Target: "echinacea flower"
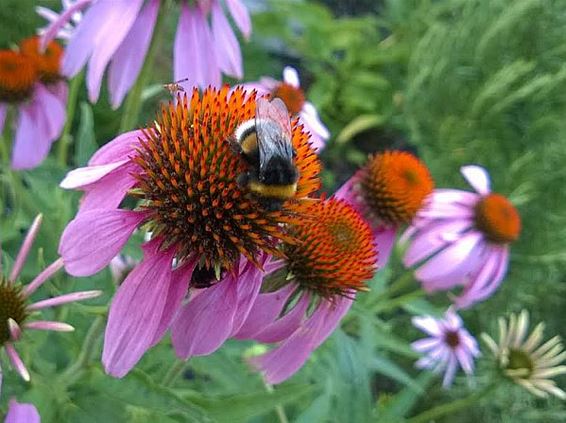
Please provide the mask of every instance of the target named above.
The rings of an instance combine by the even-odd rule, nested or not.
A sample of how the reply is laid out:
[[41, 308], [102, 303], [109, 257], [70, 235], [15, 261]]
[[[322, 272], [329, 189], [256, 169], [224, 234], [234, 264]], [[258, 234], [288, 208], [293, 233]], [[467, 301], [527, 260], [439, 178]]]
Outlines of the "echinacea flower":
[[3, 347], [12, 365], [24, 380], [29, 381], [30, 377], [29, 373], [13, 345], [20, 339], [23, 330], [47, 330], [65, 332], [75, 330], [72, 326], [66, 323], [51, 321], [38, 320], [30, 321], [29, 319], [36, 311], [77, 301], [94, 298], [100, 295], [101, 291], [86, 291], [72, 293], [30, 303], [29, 298], [39, 287], [63, 266], [63, 259], [58, 259], [45, 269], [27, 285], [22, 285], [18, 279], [20, 272], [24, 265], [41, 224], [42, 218], [40, 214], [34, 221], [17, 255], [10, 273], [7, 279], [3, 274], [0, 262], [0, 347]]
[[[173, 341], [178, 355], [184, 358], [210, 353], [239, 328], [259, 290], [262, 278], [260, 268], [268, 261], [268, 254], [279, 254], [276, 240], [290, 240], [284, 226], [300, 219], [305, 205], [303, 199], [318, 189], [320, 164], [306, 134], [296, 120], [292, 122], [292, 141], [296, 154], [294, 160], [300, 174], [294, 198], [285, 202], [280, 210], [269, 210], [239, 182], [239, 177], [249, 169], [247, 162], [233, 147], [234, 134], [239, 125], [255, 117], [256, 94], [226, 86], [222, 89], [208, 88], [202, 95], [195, 88], [191, 98], [184, 94], [162, 108], [157, 120], [150, 128], [121, 135], [94, 154], [87, 167], [70, 172], [60, 186], [85, 190], [79, 213], [63, 232], [59, 249], [69, 273], [78, 276], [90, 275], [102, 269], [116, 256], [136, 228], [142, 226], [151, 232], [151, 239], [143, 246], [144, 257], [120, 286], [110, 308], [102, 362], [110, 374], [121, 377], [131, 369], [149, 347], [158, 342], [170, 325], [187, 293], [194, 268], [199, 273], [210, 273], [212, 283], [191, 285], [189, 307], [180, 312], [173, 326]], [[134, 210], [118, 208], [126, 195], [141, 202]]]
[[19, 403], [14, 399], [10, 399], [8, 411], [4, 423], [40, 423], [41, 421], [40, 416], [36, 408], [33, 404], [29, 403]]
[[300, 369], [310, 355], [332, 333], [351, 306], [357, 291], [367, 290], [365, 282], [371, 278], [376, 268], [377, 254], [370, 228], [360, 215], [347, 203], [338, 199], [333, 198], [314, 203], [306, 213], [309, 217], [290, 226], [289, 230], [299, 242], [282, 245], [285, 258], [264, 280], [265, 289], [273, 291], [260, 294], [236, 337], [242, 339], [252, 339], [267, 343], [279, 343], [274, 349], [262, 355], [251, 358], [250, 363], [258, 370], [262, 372], [267, 383], [279, 383], [287, 379]]
[[[69, 78], [74, 76], [88, 63], [86, 79], [90, 102], [98, 101], [104, 71], [108, 68], [108, 87], [112, 106], [117, 109], [137, 79], [149, 49], [162, 0], [116, 0], [110, 1], [98, 0], [79, 0], [73, 3], [65, 2], [63, 11], [57, 17], [43, 9], [41, 14], [52, 22], [43, 34], [45, 44], [64, 30], [63, 34], [69, 41], [63, 61], [63, 74]], [[185, 80], [182, 85], [205, 87], [209, 85], [217, 86], [221, 84], [222, 73], [238, 78], [243, 76], [241, 53], [239, 43], [224, 13], [220, 0], [181, 0], [180, 5], [180, 15], [174, 45], [174, 80]], [[236, 25], [247, 39], [251, 32], [251, 22], [247, 9], [240, 0], [224, 0], [226, 5]], [[83, 11], [83, 17], [76, 20], [77, 13]], [[69, 25], [74, 18], [75, 27]]]
[[283, 69], [283, 81], [278, 81], [269, 77], [263, 77], [259, 81], [245, 84], [245, 87], [257, 90], [259, 94], [269, 94], [270, 96], [280, 98], [285, 104], [287, 108], [292, 115], [297, 116], [304, 125], [306, 130], [311, 133], [311, 141], [314, 148], [318, 151], [324, 148], [326, 142], [330, 135], [329, 131], [321, 121], [314, 105], [310, 102], [306, 100], [305, 95], [301, 87], [299, 77], [297, 71], [292, 67], [288, 66]]
[[412, 318], [413, 325], [427, 333], [430, 337], [418, 340], [412, 343], [412, 348], [416, 351], [426, 355], [417, 361], [416, 366], [420, 368], [432, 369], [436, 372], [444, 371], [443, 387], [447, 388], [451, 385], [458, 367], [462, 368], [467, 375], [473, 374], [474, 366], [474, 358], [478, 356], [479, 352], [476, 340], [463, 326], [463, 321], [451, 307], [441, 320], [430, 316], [422, 317], [416, 317]]
[[338, 190], [337, 195], [353, 205], [371, 225], [379, 250], [379, 266], [383, 267], [389, 258], [398, 230], [403, 225], [411, 223], [420, 209], [424, 207], [434, 187], [434, 182], [426, 165], [412, 154], [402, 151], [388, 151], [371, 156], [365, 165]]
[[549, 378], [566, 373], [566, 365], [560, 365], [566, 358], [566, 352], [560, 338], [556, 336], [543, 343], [542, 340], [544, 328], [544, 323], [539, 323], [528, 337], [529, 316], [527, 311], [523, 310], [519, 315], [511, 314], [508, 320], [499, 317], [499, 343], [483, 332], [482, 338], [496, 359], [499, 366], [503, 373], [515, 383], [523, 387], [533, 394], [539, 397], [546, 397], [550, 394], [562, 399], [566, 399], [566, 392], [558, 387], [554, 381]]
[[28, 169], [39, 165], [46, 157], [53, 142], [59, 137], [65, 122], [65, 110], [67, 98], [67, 88], [66, 83], [59, 74], [59, 64], [62, 53], [61, 47], [55, 42], [50, 43], [43, 54], [39, 53], [37, 36], [22, 41], [18, 50], [0, 50], [0, 133], [8, 122], [5, 122], [9, 108], [15, 108], [17, 118], [13, 124], [14, 142], [12, 153], [12, 168], [17, 169]]
[[503, 279], [506, 273], [509, 259], [509, 245], [519, 237], [521, 226], [520, 216], [515, 208], [507, 198], [499, 194], [491, 192], [489, 176], [485, 170], [478, 166], [464, 166], [460, 171], [477, 193], [448, 189], [435, 190], [427, 206], [418, 213], [418, 217], [404, 235], [404, 239], [411, 239], [403, 261], [406, 266], [418, 266], [414, 274], [428, 292], [451, 289], [457, 286], [463, 285], [463, 291], [455, 300], [455, 305], [460, 308], [467, 307], [492, 295]]

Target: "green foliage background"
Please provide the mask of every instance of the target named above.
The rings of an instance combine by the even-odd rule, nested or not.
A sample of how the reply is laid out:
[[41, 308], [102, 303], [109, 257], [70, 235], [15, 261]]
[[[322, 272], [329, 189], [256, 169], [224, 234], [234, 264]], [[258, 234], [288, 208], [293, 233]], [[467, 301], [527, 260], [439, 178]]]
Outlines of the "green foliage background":
[[[253, 13], [253, 36], [243, 47], [246, 80], [254, 80], [265, 74], [279, 79], [282, 67], [290, 63], [298, 68], [304, 86], [333, 135], [323, 154], [325, 187], [330, 193], [373, 153], [386, 148], [408, 148], [418, 152], [431, 169], [438, 187], [466, 187], [457, 170], [464, 164], [477, 163], [489, 168], [495, 190], [509, 196], [519, 209], [524, 223], [521, 238], [513, 247], [511, 270], [501, 289], [491, 299], [462, 314], [471, 333], [494, 332], [498, 315], [529, 308], [534, 321], [545, 320], [548, 334], [565, 335], [566, 201], [566, 8], [562, 0], [401, 0], [356, 2], [248, 1]], [[249, 371], [241, 358], [259, 347], [250, 343], [230, 342], [214, 355], [191, 360], [182, 378], [166, 388], [160, 385], [175, 357], [166, 341], [146, 355], [137, 369], [121, 381], [105, 376], [99, 363], [100, 343], [96, 342], [82, 352], [86, 367], [70, 381], [62, 371], [80, 355], [83, 338], [93, 319], [102, 314], [114, 288], [108, 271], [81, 280], [59, 274], [41, 293], [47, 295], [79, 289], [105, 289], [105, 297], [87, 305], [73, 305], [54, 313], [78, 327], [74, 334], [26, 334], [19, 349], [32, 371], [32, 383], [24, 384], [4, 363], [3, 410], [10, 396], [37, 404], [44, 422], [159, 421], [277, 422], [276, 406], [282, 406], [291, 422], [398, 422], [421, 411], [468, 395], [475, 388], [459, 377], [451, 391], [441, 389], [437, 378], [427, 373], [420, 374], [412, 367], [416, 357], [408, 343], [422, 336], [410, 326], [410, 314], [442, 311], [447, 303], [443, 294], [426, 300], [411, 295], [410, 287], [394, 295], [388, 287], [403, 274], [396, 250], [388, 267], [377, 274], [369, 294], [361, 296], [341, 327], [296, 376], [268, 393], [258, 376]], [[12, 259], [33, 216], [40, 211], [46, 218], [33, 254], [21, 279], [27, 281], [56, 256], [59, 235], [76, 210], [78, 195], [56, 188], [68, 169], [85, 163], [92, 151], [116, 135], [123, 110], [111, 111], [105, 96], [95, 106], [87, 104], [84, 86], [79, 93], [80, 108], [72, 125], [72, 158], [67, 169], [51, 158], [36, 170], [15, 176], [3, 168], [1, 174], [0, 235], [6, 263]], [[537, 400], [514, 386], [505, 386], [460, 414], [451, 414], [437, 422], [566, 422], [566, 406], [557, 400]], [[8, 47], [34, 32], [42, 23], [32, 9], [37, 3], [58, 9], [58, 1], [4, 0], [0, 6], [0, 47]], [[171, 80], [171, 45], [177, 18], [171, 9], [170, 24], [148, 86], [140, 125], [151, 119], [156, 103], [168, 95], [159, 86]], [[481, 387], [489, 371], [489, 359], [480, 360], [476, 383]], [[134, 242], [127, 252], [140, 255]]]

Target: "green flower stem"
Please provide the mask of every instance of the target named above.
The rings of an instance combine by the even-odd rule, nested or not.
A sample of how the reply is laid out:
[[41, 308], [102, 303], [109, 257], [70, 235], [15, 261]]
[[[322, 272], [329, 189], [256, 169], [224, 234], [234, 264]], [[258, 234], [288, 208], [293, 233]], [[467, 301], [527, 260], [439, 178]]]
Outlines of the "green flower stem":
[[492, 383], [487, 385], [482, 389], [466, 398], [461, 399], [445, 404], [443, 404], [423, 412], [416, 416], [407, 420], [406, 423], [428, 423], [442, 417], [470, 407], [477, 403], [479, 400], [493, 392], [497, 385]]
[[142, 104], [141, 98], [143, 90], [147, 83], [155, 58], [159, 43], [158, 40], [161, 36], [162, 31], [164, 27], [165, 18], [169, 3], [162, 4], [158, 15], [149, 49], [146, 58], [136, 82], [127, 97], [124, 111], [120, 125], [120, 133], [128, 131], [132, 129], [136, 123], [138, 119]]
[[175, 360], [165, 375], [161, 383], [162, 386], [168, 387], [172, 385], [181, 374], [182, 374], [186, 367], [188, 362], [184, 360]]
[[404, 290], [405, 288], [409, 287], [414, 280], [414, 271], [406, 271], [394, 281], [390, 285], [387, 290], [387, 294], [390, 296]]
[[105, 317], [97, 316], [93, 321], [84, 339], [77, 359], [61, 374], [61, 378], [64, 383], [68, 385], [73, 384], [82, 374], [87, 366], [93, 359], [97, 352], [96, 344], [97, 344], [101, 337], [104, 329]]
[[[275, 407], [275, 411], [278, 417], [280, 423], [289, 423], [289, 421], [286, 415], [284, 408], [281, 404], [277, 404]], [[265, 387], [268, 392], [272, 393], [275, 391], [274, 390], [273, 386], [267, 383], [263, 383]]]
[[397, 307], [401, 307], [405, 304], [409, 302], [418, 298], [423, 297], [426, 295], [425, 291], [421, 289], [416, 290], [408, 293], [383, 302], [375, 307], [374, 312], [381, 312], [390, 311], [397, 308]]
[[68, 97], [66, 115], [66, 119], [62, 134], [58, 143], [57, 152], [57, 159], [60, 166], [65, 167], [67, 166], [68, 150], [71, 143], [71, 136], [70, 134], [77, 106], [78, 96], [79, 90], [83, 83], [85, 71], [83, 70], [73, 78], [70, 84], [69, 96]]

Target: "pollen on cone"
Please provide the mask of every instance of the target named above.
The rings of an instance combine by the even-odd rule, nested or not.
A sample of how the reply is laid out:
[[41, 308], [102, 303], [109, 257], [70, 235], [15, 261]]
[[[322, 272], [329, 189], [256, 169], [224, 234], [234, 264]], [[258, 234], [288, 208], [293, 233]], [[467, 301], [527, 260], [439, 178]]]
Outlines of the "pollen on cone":
[[332, 198], [312, 204], [308, 211], [311, 218], [291, 226], [290, 231], [300, 242], [285, 246], [284, 251], [287, 258], [287, 269], [302, 288], [310, 290], [328, 299], [336, 295], [346, 295], [353, 290], [366, 290], [365, 282], [371, 278], [376, 268], [377, 255], [370, 227], [356, 211], [344, 201]]
[[63, 52], [63, 48], [55, 41], [50, 42], [43, 53], [40, 52], [40, 36], [34, 36], [23, 40], [20, 44], [20, 52], [34, 61], [38, 70], [40, 79], [46, 83], [51, 83], [61, 79], [60, 69]]
[[492, 193], [483, 197], [477, 204], [475, 208], [475, 218], [476, 226], [485, 234], [487, 238], [493, 242], [503, 244], [512, 242], [518, 239], [521, 229], [521, 219], [516, 209], [507, 198], [499, 194]]
[[17, 52], [10, 50], [0, 50], [0, 102], [14, 102], [21, 101], [27, 98], [31, 95], [34, 85], [38, 77], [38, 72], [32, 59]]

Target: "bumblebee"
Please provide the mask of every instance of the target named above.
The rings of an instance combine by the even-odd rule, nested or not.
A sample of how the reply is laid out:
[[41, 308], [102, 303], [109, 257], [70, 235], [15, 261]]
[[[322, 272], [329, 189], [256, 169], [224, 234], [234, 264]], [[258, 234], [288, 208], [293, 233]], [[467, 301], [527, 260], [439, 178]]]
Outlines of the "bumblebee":
[[249, 166], [249, 170], [239, 176], [237, 183], [248, 188], [252, 195], [268, 210], [279, 210], [285, 201], [293, 197], [296, 192], [299, 173], [294, 161], [296, 153], [293, 149], [291, 127], [289, 113], [283, 101], [277, 98], [270, 101], [264, 98], [257, 99], [255, 118], [242, 123], [236, 130], [235, 135], [237, 147]]

